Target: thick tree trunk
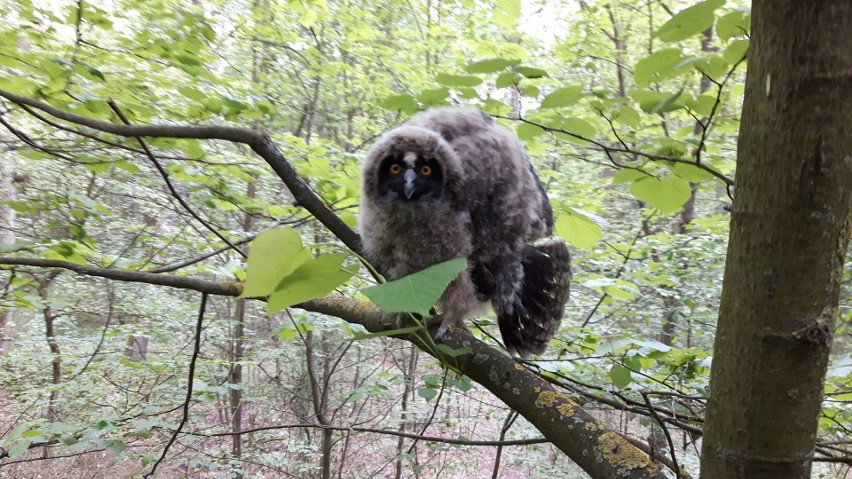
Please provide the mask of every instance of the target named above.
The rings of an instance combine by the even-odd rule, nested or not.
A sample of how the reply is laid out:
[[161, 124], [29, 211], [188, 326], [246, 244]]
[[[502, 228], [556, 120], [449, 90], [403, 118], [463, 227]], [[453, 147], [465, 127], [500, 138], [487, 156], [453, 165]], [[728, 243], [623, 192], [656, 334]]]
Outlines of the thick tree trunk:
[[755, 0], [749, 65], [739, 141], [736, 197], [733, 203], [731, 233], [717, 333], [702, 458], [702, 479], [809, 478], [824, 378], [839, 297], [839, 282], [850, 233], [852, 188], [852, 62], [852, 2], [845, 0]]

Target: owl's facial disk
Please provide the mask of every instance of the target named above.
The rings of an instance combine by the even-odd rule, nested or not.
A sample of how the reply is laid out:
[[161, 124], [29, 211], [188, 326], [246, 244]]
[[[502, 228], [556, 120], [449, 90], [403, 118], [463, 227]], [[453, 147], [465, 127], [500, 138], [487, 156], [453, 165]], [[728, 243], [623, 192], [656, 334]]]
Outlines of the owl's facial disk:
[[439, 164], [434, 159], [421, 157], [414, 153], [410, 152], [403, 154], [399, 154], [385, 158], [382, 164], [379, 174], [379, 192], [381, 197], [393, 192], [397, 198], [406, 202], [412, 202], [421, 199], [439, 197], [443, 188], [443, 175]]

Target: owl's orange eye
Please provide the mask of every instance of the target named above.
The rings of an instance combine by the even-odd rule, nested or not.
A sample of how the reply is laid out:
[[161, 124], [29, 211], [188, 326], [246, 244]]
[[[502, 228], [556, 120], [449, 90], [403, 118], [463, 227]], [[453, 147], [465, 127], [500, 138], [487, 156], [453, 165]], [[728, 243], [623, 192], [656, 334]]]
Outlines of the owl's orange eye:
[[396, 175], [400, 173], [401, 171], [401, 167], [400, 165], [395, 163], [391, 165], [389, 171], [392, 175]]
[[425, 166], [422, 166], [420, 171], [421, 175], [426, 176], [430, 176], [432, 173], [432, 168], [427, 165], [423, 165]]

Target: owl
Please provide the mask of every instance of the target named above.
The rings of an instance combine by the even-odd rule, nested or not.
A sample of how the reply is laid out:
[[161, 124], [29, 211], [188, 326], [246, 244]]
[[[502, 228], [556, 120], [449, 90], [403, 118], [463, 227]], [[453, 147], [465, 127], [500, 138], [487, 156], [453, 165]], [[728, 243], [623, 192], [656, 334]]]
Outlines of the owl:
[[467, 258], [468, 266], [447, 288], [438, 301], [441, 323], [436, 336], [440, 339], [451, 327], [465, 328], [464, 319], [485, 312], [489, 303], [495, 312], [502, 338], [509, 352], [526, 356], [542, 353], [558, 328], [568, 296], [571, 277], [570, 254], [564, 241], [550, 237], [553, 227], [552, 210], [544, 189], [518, 139], [478, 110], [467, 108], [436, 108], [415, 115], [409, 122], [384, 134], [369, 151], [363, 166], [362, 193], [359, 216], [359, 229], [367, 259], [392, 280], [420, 271], [434, 264], [460, 257]]

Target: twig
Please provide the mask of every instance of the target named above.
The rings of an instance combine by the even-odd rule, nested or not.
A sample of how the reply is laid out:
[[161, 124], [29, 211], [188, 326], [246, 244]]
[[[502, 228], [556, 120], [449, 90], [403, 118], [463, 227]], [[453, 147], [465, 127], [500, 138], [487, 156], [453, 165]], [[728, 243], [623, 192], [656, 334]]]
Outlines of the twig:
[[207, 294], [202, 292], [201, 302], [197, 319], [194, 338], [194, 344], [189, 366], [187, 390], [185, 399], [183, 405], [183, 411], [181, 419], [167, 444], [164, 448], [160, 457], [154, 464], [151, 470], [142, 477], [148, 478], [152, 476], [165, 458], [170, 448], [188, 420], [189, 414], [189, 407], [192, 397], [196, 361], [199, 355], [201, 338], [202, 325], [207, 299]]
[[256, 433], [266, 431], [285, 429], [305, 428], [320, 429], [328, 429], [338, 431], [359, 432], [379, 434], [431, 442], [455, 445], [486, 447], [519, 446], [539, 444], [550, 442], [544, 437], [526, 439], [493, 441], [483, 440], [470, 440], [421, 435], [399, 431], [353, 426], [339, 426], [315, 424], [291, 424], [287, 425], [267, 426], [233, 432], [211, 433], [187, 432], [183, 434], [204, 437], [221, 437]]
[[533, 121], [520, 117], [516, 118], [512, 117], [497, 115], [493, 115], [497, 118], [500, 118], [512, 121], [518, 121], [538, 127], [546, 131], [561, 133], [583, 141], [587, 142], [596, 146], [609, 156], [613, 153], [624, 153], [646, 158], [650, 160], [685, 164], [694, 166], [707, 172], [722, 181], [725, 185], [730, 187], [734, 185], [734, 180], [728, 177], [703, 163], [698, 163], [693, 161], [675, 157], [645, 153], [629, 148], [616, 148], [608, 146], [596, 140], [559, 128], [555, 128]]
[[[518, 417], [518, 413], [511, 409], [504, 422], [499, 437], [501, 442], [504, 441], [505, 435]], [[502, 445], [497, 447], [497, 448], [492, 475], [492, 479], [498, 479], [499, 468], [502, 454]]]
[[645, 401], [651, 414], [661, 427], [668, 443], [673, 465], [672, 469], [675, 474], [677, 479], [683, 479], [681, 473], [681, 469], [677, 461], [676, 452], [671, 436], [664, 422], [660, 417], [656, 410], [652, 405], [648, 397], [649, 393], [645, 392], [640, 392]]
[[[150, 148], [141, 136], [135, 136], [135, 137], [163, 179], [172, 195], [188, 213], [222, 241], [246, 259], [248, 255], [235, 245], [204, 219], [185, 201], [177, 191], [170, 179], [168, 174], [156, 158]], [[130, 122], [123, 112], [113, 100], [109, 100], [107, 103], [124, 123], [129, 126]]]

